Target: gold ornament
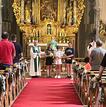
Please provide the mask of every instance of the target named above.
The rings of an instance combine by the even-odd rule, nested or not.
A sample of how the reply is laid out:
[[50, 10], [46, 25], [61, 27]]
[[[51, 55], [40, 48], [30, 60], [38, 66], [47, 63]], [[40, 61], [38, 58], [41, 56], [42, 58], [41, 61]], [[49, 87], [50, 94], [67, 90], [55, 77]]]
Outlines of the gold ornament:
[[[84, 4], [84, 0], [73, 0], [74, 4], [74, 13], [75, 11], [73, 19], [74, 21], [75, 19], [74, 24], [70, 25], [69, 23], [65, 25], [63, 24], [62, 26], [60, 22], [56, 21], [53, 19], [49, 19], [49, 18], [42, 21], [41, 22], [41, 19], [39, 23], [33, 23], [33, 25], [31, 21], [32, 19], [32, 18], [29, 13], [36, 10], [31, 10], [29, 7], [28, 10], [25, 6], [25, 3], [26, 1], [27, 3], [27, 0], [24, 0], [23, 1], [25, 1], [24, 2], [21, 0], [14, 0], [13, 3], [13, 8], [14, 14], [16, 18], [16, 21], [20, 29], [20, 30], [24, 32], [24, 38], [26, 41], [33, 36], [35, 37], [36, 33], [37, 37], [41, 43], [45, 43], [49, 41], [50, 41], [52, 36], [53, 36], [54, 34], [58, 41], [58, 37], [60, 42], [64, 43], [65, 40], [62, 39], [64, 38], [63, 36], [60, 41], [60, 37], [58, 35], [58, 33], [62, 31], [64, 34], [66, 39], [67, 38], [68, 39], [67, 35], [70, 35], [78, 32], [79, 26], [81, 22], [81, 19], [83, 15], [85, 6]], [[42, 33], [41, 31], [38, 35], [37, 32], [41, 30], [45, 27], [48, 25], [46, 24], [51, 24], [51, 34], [47, 35], [49, 34], [42, 34]], [[72, 18], [72, 12], [69, 12], [68, 17], [67, 15], [67, 20], [71, 21], [70, 18]], [[23, 21], [22, 17], [23, 19], [22, 12], [22, 8], [24, 12], [23, 16], [24, 15], [26, 15], [26, 18], [25, 16]], [[24, 3], [24, 5], [21, 5], [21, 3], [23, 3]], [[69, 11], [72, 11], [72, 9], [69, 9]], [[40, 0], [37, 1], [39, 1], [38, 5], [40, 2]], [[53, 33], [55, 30], [55, 34]], [[37, 18], [33, 19], [36, 20], [36, 19]], [[63, 30], [65, 31], [63, 32], [62, 29]], [[20, 7], [23, 6], [25, 7]], [[28, 1], [31, 1], [29, 0], [28, 0]], [[34, 2], [33, 0], [32, 2]], [[60, 13], [59, 11], [58, 13]], [[36, 14], [38, 14], [37, 12]]]

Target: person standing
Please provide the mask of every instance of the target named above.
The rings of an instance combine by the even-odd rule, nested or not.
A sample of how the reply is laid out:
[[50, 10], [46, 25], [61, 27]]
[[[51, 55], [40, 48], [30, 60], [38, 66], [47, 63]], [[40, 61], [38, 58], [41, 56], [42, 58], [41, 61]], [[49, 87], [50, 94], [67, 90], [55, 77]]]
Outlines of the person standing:
[[101, 62], [99, 69], [99, 74], [92, 79], [92, 81], [99, 81], [101, 79], [104, 69], [105, 71], [106, 65], [106, 52]]
[[101, 62], [99, 70], [99, 75], [96, 77], [99, 79], [101, 79], [104, 69], [105, 71], [106, 65], [106, 52]]
[[13, 34], [11, 38], [13, 44], [14, 44], [16, 52], [16, 55], [13, 60], [13, 63], [18, 63], [19, 62], [21, 57], [23, 56], [22, 53], [22, 49], [21, 45], [17, 42], [17, 38], [15, 34]]
[[54, 53], [55, 61], [54, 60], [56, 67], [56, 74], [55, 78], [61, 78], [61, 77], [60, 74], [61, 76], [62, 66], [62, 58], [64, 53], [65, 52], [61, 51], [60, 47], [57, 46], [57, 51]]
[[102, 44], [103, 44], [101, 40], [97, 40], [96, 43], [96, 48], [95, 48], [91, 51], [90, 58], [90, 62], [92, 69], [90, 70], [99, 70], [100, 64], [102, 60], [104, 55], [105, 55], [106, 51], [106, 50], [102, 48]]
[[30, 57], [31, 55], [30, 64], [30, 70], [29, 75], [33, 77], [37, 77], [41, 76], [40, 65], [40, 47], [38, 45], [38, 41], [36, 41], [38, 40], [34, 41], [34, 45], [31, 46], [30, 51]]
[[87, 47], [87, 56], [90, 57], [91, 52], [95, 47], [96, 49], [96, 42], [94, 40], [93, 38]]
[[52, 66], [53, 62], [53, 51], [51, 47], [51, 44], [48, 44], [47, 48], [45, 54], [46, 52], [46, 63], [47, 73], [47, 77], [51, 77]]
[[2, 35], [2, 40], [0, 42], [0, 69], [6, 69], [4, 68], [8, 67], [13, 64], [13, 60], [15, 56], [15, 48], [13, 43], [8, 40], [9, 36], [10, 35], [6, 32], [3, 32]]
[[72, 61], [74, 57], [74, 52], [75, 54], [74, 49], [72, 46], [72, 43], [70, 42], [69, 41], [68, 46], [65, 50], [65, 54], [64, 57], [65, 55], [65, 60], [67, 73], [67, 77], [70, 78], [71, 78], [72, 68]]

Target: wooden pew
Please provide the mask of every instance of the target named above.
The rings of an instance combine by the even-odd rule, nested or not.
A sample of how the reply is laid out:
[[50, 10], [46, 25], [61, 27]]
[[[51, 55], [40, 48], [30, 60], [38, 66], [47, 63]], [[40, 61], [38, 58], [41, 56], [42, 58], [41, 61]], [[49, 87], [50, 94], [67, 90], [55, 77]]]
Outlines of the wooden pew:
[[0, 82], [0, 86], [5, 85], [5, 87], [6, 87], [4, 91], [2, 89], [2, 92], [0, 94], [0, 107], [7, 107], [11, 106], [17, 96], [18, 94], [19, 96], [19, 94], [25, 85], [26, 84], [25, 77], [25, 63], [23, 62], [21, 62], [22, 67], [19, 68], [19, 67], [20, 66], [12, 67], [11, 71], [10, 69], [4, 70], [0, 70], [0, 76], [5, 77], [5, 84], [4, 84]]
[[[106, 93], [105, 91], [103, 91], [105, 88], [106, 90], [105, 85], [106, 87], [106, 71], [104, 71], [101, 81], [97, 81], [96, 83], [91, 81], [94, 76], [98, 75], [99, 72], [98, 71], [94, 71], [86, 72], [83, 70], [82, 72], [80, 66], [78, 70], [78, 67], [75, 71], [75, 69], [73, 69], [74, 73], [74, 77], [75, 87], [79, 96], [82, 101], [83, 105], [85, 105], [89, 107], [96, 107], [98, 104], [98, 107], [106, 107], [103, 101], [103, 99], [106, 97], [102, 96], [99, 103], [98, 100], [98, 94], [100, 97], [99, 93], [100, 94], [100, 90], [103, 90], [101, 92], [102, 93], [101, 96], [104, 92], [105, 95]], [[104, 80], [105, 82], [103, 82]]]

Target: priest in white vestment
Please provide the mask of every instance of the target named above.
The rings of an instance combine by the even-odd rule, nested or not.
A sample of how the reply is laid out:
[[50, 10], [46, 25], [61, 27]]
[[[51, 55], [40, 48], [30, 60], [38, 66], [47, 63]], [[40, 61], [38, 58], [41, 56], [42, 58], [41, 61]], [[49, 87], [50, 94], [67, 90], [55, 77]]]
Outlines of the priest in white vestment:
[[36, 77], [42, 76], [41, 75], [40, 62], [40, 47], [36, 44], [38, 44], [38, 41], [34, 41], [34, 45], [31, 46], [30, 51], [30, 58], [31, 56], [30, 63], [30, 70], [29, 75], [33, 77], [33, 76]]

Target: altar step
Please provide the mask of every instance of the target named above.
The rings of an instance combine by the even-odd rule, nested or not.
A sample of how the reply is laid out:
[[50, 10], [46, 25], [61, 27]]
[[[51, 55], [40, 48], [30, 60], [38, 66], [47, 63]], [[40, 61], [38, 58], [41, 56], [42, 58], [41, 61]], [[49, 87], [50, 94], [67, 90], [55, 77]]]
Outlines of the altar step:
[[[62, 77], [60, 78], [66, 78], [67, 76], [67, 72], [66, 71], [62, 71], [60, 76]], [[47, 71], [41, 71], [42, 78], [43, 77], [47, 77]], [[51, 73], [51, 77], [53, 77], [54, 78], [56, 74], [56, 71], [52, 71]]]
[[[66, 78], [67, 76], [67, 72], [66, 71], [62, 71], [60, 76], [62, 77], [60, 78]], [[42, 77], [46, 78], [47, 76], [47, 71], [41, 71], [41, 77]], [[54, 71], [51, 72], [51, 77], [54, 78], [56, 74], [56, 72]], [[26, 73], [26, 78], [30, 78], [29, 73]]]
[[[45, 66], [43, 66], [41, 67], [41, 77], [47, 77], [47, 70]], [[67, 77], [67, 73], [65, 69], [65, 65], [64, 64], [62, 65], [61, 78], [66, 78]], [[51, 71], [51, 77], [53, 77], [54, 79], [55, 75], [56, 75], [56, 69], [55, 69], [55, 66], [53, 65], [53, 70]], [[30, 76], [29, 76], [29, 71], [26, 73], [26, 76], [27, 78], [30, 78]], [[28, 69], [29, 70], [29, 69]]]

